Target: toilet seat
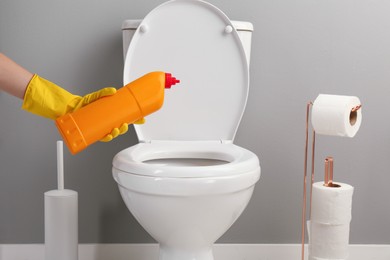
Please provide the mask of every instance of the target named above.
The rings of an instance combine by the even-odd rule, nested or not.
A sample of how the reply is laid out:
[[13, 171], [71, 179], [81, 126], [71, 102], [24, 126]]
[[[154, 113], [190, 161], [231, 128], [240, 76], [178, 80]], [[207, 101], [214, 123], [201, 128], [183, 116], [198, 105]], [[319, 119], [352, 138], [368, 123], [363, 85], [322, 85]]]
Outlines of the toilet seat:
[[[253, 185], [260, 179], [260, 168], [257, 156], [253, 153], [245, 149], [230, 143], [231, 144], [192, 142], [159, 142], [157, 143], [140, 143], [122, 151], [115, 156], [113, 164], [113, 176], [119, 186], [131, 191], [144, 194], [163, 196], [204, 196], [231, 193], [248, 189], [253, 189]], [[225, 164], [215, 165], [204, 165], [193, 167], [173, 165], [168, 164], [163, 166], [148, 163], [149, 160], [158, 159], [170, 159], [175, 159], [190, 158], [220, 160], [225, 161]]]
[[[259, 162], [257, 156], [250, 151], [233, 144], [223, 144], [215, 142], [172, 142], [145, 143], [140, 143], [124, 150], [118, 153], [113, 160], [113, 167], [120, 171], [137, 175], [155, 177], [184, 178], [200, 178], [217, 177], [238, 175], [256, 170], [259, 170]], [[177, 165], [176, 161], [183, 159], [206, 159], [201, 161], [201, 165], [193, 165], [189, 167], [185, 165]], [[164, 165], [148, 163], [149, 160], [163, 160], [168, 159]], [[216, 165], [212, 161], [217, 160], [224, 163]], [[211, 163], [209, 166], [207, 162]]]
[[192, 141], [208, 141], [221, 140], [225, 142], [233, 140], [246, 105], [249, 85], [249, 74], [246, 56], [240, 39], [231, 22], [224, 13], [214, 6], [203, 1], [195, 0], [175, 0], [164, 3], [153, 10], [142, 20], [131, 41], [125, 58], [124, 77], [124, 85], [151, 71], [161, 71], [170, 72], [182, 82], [169, 90], [165, 91], [164, 107], [146, 118], [147, 124], [134, 126], [140, 142], [149, 142], [153, 140]]

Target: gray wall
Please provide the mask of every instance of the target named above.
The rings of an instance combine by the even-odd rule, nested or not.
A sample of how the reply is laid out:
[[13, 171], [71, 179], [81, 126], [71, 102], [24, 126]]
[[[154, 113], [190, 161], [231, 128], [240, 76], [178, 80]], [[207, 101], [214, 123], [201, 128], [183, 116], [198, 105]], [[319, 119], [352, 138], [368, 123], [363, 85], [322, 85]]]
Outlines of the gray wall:
[[[248, 208], [230, 230], [220, 239], [219, 243], [299, 243], [302, 187], [305, 117], [306, 103], [322, 93], [358, 95], [364, 104], [364, 118], [360, 131], [354, 139], [319, 137], [317, 148], [317, 180], [322, 179], [324, 157], [329, 154], [335, 157], [335, 179], [355, 186], [350, 243], [390, 243], [390, 192], [388, 188], [390, 149], [389, 93], [390, 85], [390, 2], [377, 0], [250, 0], [230, 1], [214, 0], [210, 2], [221, 8], [231, 19], [251, 21], [255, 26], [251, 66], [251, 89], [246, 111], [234, 142], [253, 151], [259, 156], [262, 167], [262, 175]], [[163, 0], [62, 1], [58, 0], [0, 0], [0, 50], [28, 69], [55, 82], [73, 93], [85, 94], [106, 86], [121, 87], [122, 65], [121, 21], [130, 18], [142, 18]], [[4, 93], [0, 93], [0, 243], [43, 243], [43, 193], [56, 187], [56, 169], [55, 144], [59, 137], [53, 122], [20, 110], [21, 101]], [[114, 155], [122, 149], [138, 142], [134, 131], [130, 130], [128, 134], [109, 143], [97, 143], [79, 155], [73, 156], [65, 151], [66, 186], [79, 192], [79, 207], [80, 243], [134, 243], [153, 242], [150, 236], [140, 227], [124, 205], [111, 174], [111, 162]]]

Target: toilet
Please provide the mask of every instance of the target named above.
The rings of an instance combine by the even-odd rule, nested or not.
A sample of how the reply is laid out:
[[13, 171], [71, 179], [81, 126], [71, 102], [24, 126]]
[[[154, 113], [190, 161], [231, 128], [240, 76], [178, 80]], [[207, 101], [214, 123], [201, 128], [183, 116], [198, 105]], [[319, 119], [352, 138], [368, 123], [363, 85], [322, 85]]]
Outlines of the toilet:
[[231, 226], [243, 212], [249, 202], [256, 184], [260, 177], [260, 167], [258, 157], [252, 152], [233, 143], [234, 138], [246, 105], [249, 87], [249, 64], [252, 24], [246, 22], [230, 21], [224, 13], [214, 6], [206, 2], [197, 0], [175, 0], [164, 3], [153, 10], [142, 20], [127, 20], [122, 24], [125, 61], [124, 72], [124, 85], [151, 71], [162, 71], [171, 73], [182, 82], [165, 91], [164, 105], [160, 110], [147, 117], [145, 124], [134, 126], [139, 140], [138, 144], [121, 151], [114, 157], [112, 172], [126, 206], [141, 225], [159, 244], [159, 260], [213, 260], [212, 246]]

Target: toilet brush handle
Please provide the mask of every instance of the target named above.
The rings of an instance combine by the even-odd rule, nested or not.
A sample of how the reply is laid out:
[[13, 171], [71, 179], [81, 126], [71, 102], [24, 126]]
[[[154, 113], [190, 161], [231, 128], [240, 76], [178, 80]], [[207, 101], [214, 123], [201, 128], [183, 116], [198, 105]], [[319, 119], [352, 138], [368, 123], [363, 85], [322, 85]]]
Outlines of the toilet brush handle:
[[58, 190], [63, 190], [64, 188], [64, 171], [63, 152], [63, 141], [57, 141], [57, 176]]

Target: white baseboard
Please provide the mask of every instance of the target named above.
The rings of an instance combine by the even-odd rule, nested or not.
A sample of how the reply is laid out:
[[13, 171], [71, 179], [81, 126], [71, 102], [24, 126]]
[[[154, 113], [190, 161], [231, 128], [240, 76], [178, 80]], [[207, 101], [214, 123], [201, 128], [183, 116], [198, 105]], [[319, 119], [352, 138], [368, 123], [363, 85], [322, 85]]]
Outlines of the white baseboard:
[[[215, 260], [301, 260], [301, 246], [296, 244], [216, 244], [213, 249]], [[79, 244], [79, 260], [158, 260], [158, 244]], [[0, 260], [44, 260], [44, 244], [0, 244]], [[390, 245], [350, 245], [350, 255], [349, 260], [390, 260]]]

